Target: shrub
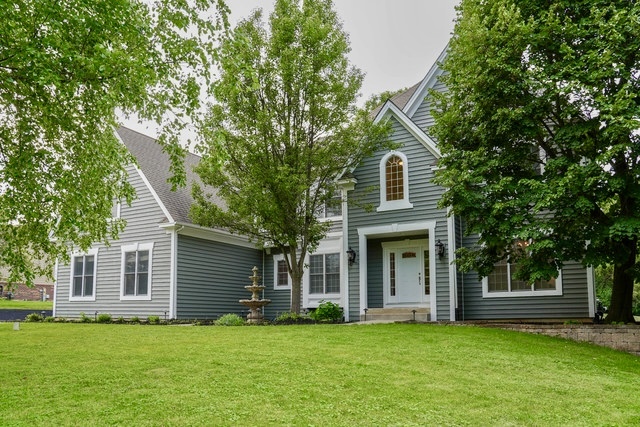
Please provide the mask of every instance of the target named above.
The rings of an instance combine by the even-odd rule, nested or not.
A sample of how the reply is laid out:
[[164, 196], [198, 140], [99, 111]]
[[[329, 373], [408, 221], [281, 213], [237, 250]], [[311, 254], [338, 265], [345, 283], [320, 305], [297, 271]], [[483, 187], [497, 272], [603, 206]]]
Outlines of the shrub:
[[25, 321], [28, 322], [40, 322], [44, 320], [42, 316], [38, 313], [34, 312], [29, 314], [25, 317]]
[[83, 323], [91, 323], [92, 321], [92, 319], [90, 317], [86, 316], [84, 312], [81, 312], [80, 315], [80, 321]]
[[139, 317], [137, 316], [135, 316], [130, 319], [130, 322], [135, 323], [139, 323], [140, 321]]
[[313, 319], [319, 322], [332, 322], [337, 323], [342, 321], [343, 315], [342, 308], [338, 304], [328, 301], [322, 301], [316, 310], [311, 313], [310, 316]]
[[314, 320], [308, 317], [292, 312], [285, 312], [280, 314], [275, 318], [273, 323], [279, 325], [299, 324], [303, 324], [314, 323]]
[[148, 316], [148, 320], [149, 324], [159, 324], [160, 322], [160, 317], [156, 315], [151, 315], [153, 316]]
[[106, 313], [100, 313], [97, 317], [96, 321], [98, 322], [96, 323], [109, 323], [112, 321], [112, 317], [110, 314]]
[[49, 316], [45, 317], [44, 321], [49, 323], [57, 321], [56, 320], [56, 318], [52, 316]]
[[120, 316], [112, 322], [115, 322], [113, 323], [121, 324], [125, 323], [125, 321], [124, 317]]
[[215, 325], [220, 326], [241, 326], [245, 324], [244, 319], [236, 314], [230, 313], [222, 316], [215, 321]]

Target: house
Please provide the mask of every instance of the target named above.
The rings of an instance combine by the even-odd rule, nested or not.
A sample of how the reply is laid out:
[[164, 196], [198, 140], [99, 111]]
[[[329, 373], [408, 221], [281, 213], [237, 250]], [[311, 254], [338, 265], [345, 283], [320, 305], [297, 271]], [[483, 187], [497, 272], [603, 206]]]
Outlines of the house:
[[[399, 146], [394, 150], [377, 152], [340, 179], [343, 202], [339, 209], [326, 209], [323, 220], [331, 221], [331, 229], [314, 253], [308, 255], [303, 282], [302, 307], [313, 309], [323, 301], [331, 301], [343, 306], [346, 321], [382, 318], [442, 321], [507, 319], [566, 319], [593, 318], [595, 309], [593, 271], [568, 262], [555, 280], [532, 285], [511, 280], [510, 264], [497, 265], [494, 273], [480, 281], [474, 272], [462, 274], [455, 265], [455, 249], [476, 243], [473, 237], [463, 235], [464, 221], [436, 207], [444, 189], [432, 183], [440, 155], [437, 144], [428, 134], [433, 121], [427, 96], [429, 89], [445, 90], [438, 78], [443, 72], [436, 63], [421, 82], [389, 100], [376, 111], [376, 121], [389, 120], [392, 126], [392, 138]], [[191, 172], [199, 157], [190, 154], [186, 159], [188, 187], [172, 192], [166, 180], [170, 162], [155, 140], [123, 127], [116, 134], [139, 162], [129, 167], [129, 176], [138, 196], [131, 206], [120, 206], [114, 213], [127, 220], [127, 228], [111, 246], [96, 244], [89, 252], [73, 254], [70, 265], [57, 265], [54, 316], [77, 317], [82, 313], [107, 312], [114, 317], [151, 316], [182, 319], [209, 319], [228, 313], [247, 313], [237, 300], [249, 297], [245, 288], [253, 266], [260, 268], [265, 297], [273, 301], [263, 309], [267, 320], [290, 308], [291, 286], [283, 256], [268, 248], [258, 248], [245, 238], [220, 230], [204, 228], [192, 223], [188, 214], [192, 202], [190, 185], [199, 179]], [[347, 204], [350, 197], [375, 207], [372, 211]]]
[[[263, 267], [264, 251], [257, 249], [254, 243], [222, 230], [203, 228], [190, 221], [188, 214], [192, 202], [191, 185], [199, 179], [191, 169], [200, 159], [191, 153], [185, 158], [188, 185], [173, 192], [168, 181], [170, 160], [155, 140], [129, 129], [121, 128], [115, 133], [137, 160], [138, 165], [130, 165], [128, 169], [129, 179], [136, 191], [137, 199], [130, 205], [115, 206], [113, 215], [127, 220], [126, 228], [110, 246], [95, 244], [87, 253], [72, 253], [70, 265], [57, 264], [54, 304], [54, 317], [77, 318], [83, 313], [93, 316], [96, 312], [109, 314], [114, 318], [159, 316], [163, 319], [212, 319], [227, 313], [242, 313], [246, 311], [237, 301], [251, 296], [243, 286], [251, 284], [250, 277], [254, 266]], [[273, 302], [265, 309], [265, 315], [273, 317], [276, 310], [287, 311], [290, 300], [280, 293], [273, 296], [267, 295]]]

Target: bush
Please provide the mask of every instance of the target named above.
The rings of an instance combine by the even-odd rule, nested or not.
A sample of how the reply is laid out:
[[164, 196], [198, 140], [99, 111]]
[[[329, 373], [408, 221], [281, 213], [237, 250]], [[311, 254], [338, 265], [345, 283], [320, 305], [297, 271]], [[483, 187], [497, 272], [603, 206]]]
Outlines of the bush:
[[278, 325], [301, 324], [305, 324], [314, 323], [314, 320], [308, 317], [292, 312], [285, 312], [280, 314], [275, 318], [273, 323]]
[[112, 319], [112, 317], [110, 314], [106, 313], [100, 313], [97, 317], [96, 321], [98, 322], [96, 323], [111, 323]]
[[148, 320], [149, 324], [159, 324], [160, 322], [160, 317], [156, 315], [151, 315], [153, 316], [148, 316]]
[[25, 317], [25, 321], [28, 322], [40, 322], [44, 320], [42, 316], [38, 313], [34, 312], [29, 314]]
[[120, 316], [112, 322], [115, 322], [113, 323], [121, 324], [125, 323], [125, 321], [124, 317]]
[[94, 320], [87, 316], [86, 316], [84, 312], [81, 312], [80, 315], [80, 322], [85, 323], [90, 323]]
[[45, 317], [44, 321], [48, 323], [55, 322], [56, 320], [56, 318], [52, 316], [49, 316]]
[[140, 320], [138, 316], [135, 316], [130, 319], [130, 322], [135, 323], [140, 323]]
[[230, 313], [222, 316], [215, 321], [215, 325], [220, 326], [241, 326], [245, 324], [244, 319], [236, 314]]
[[311, 313], [310, 316], [313, 319], [319, 322], [332, 322], [337, 323], [342, 321], [343, 315], [342, 308], [338, 304], [327, 301], [322, 301], [316, 310]]

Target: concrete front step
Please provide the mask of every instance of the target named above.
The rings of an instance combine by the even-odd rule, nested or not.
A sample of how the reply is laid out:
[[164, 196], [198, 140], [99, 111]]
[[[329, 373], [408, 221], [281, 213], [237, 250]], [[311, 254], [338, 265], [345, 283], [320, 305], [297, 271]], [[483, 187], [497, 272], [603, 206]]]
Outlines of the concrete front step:
[[387, 320], [390, 321], [405, 321], [409, 320], [424, 321], [430, 321], [430, 309], [422, 307], [394, 307], [392, 308], [374, 308], [368, 309], [366, 314], [360, 314], [360, 320], [363, 321]]

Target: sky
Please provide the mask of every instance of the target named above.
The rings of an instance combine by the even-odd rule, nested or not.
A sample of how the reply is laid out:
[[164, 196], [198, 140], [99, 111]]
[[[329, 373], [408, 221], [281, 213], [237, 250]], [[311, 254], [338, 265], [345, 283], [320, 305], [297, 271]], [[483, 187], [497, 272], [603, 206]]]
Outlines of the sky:
[[[363, 71], [365, 76], [358, 104], [362, 105], [371, 95], [390, 90], [396, 90], [412, 86], [422, 80], [447, 44], [453, 30], [456, 6], [460, 0], [334, 0], [334, 7], [343, 23], [344, 30], [349, 34], [351, 49], [349, 56], [351, 63]], [[230, 22], [233, 26], [240, 20], [247, 17], [253, 9], [263, 8], [265, 18], [273, 9], [273, 0], [225, 0], [231, 10]], [[138, 124], [133, 121], [125, 121], [125, 125], [146, 134], [153, 136], [153, 132], [148, 125]]]

